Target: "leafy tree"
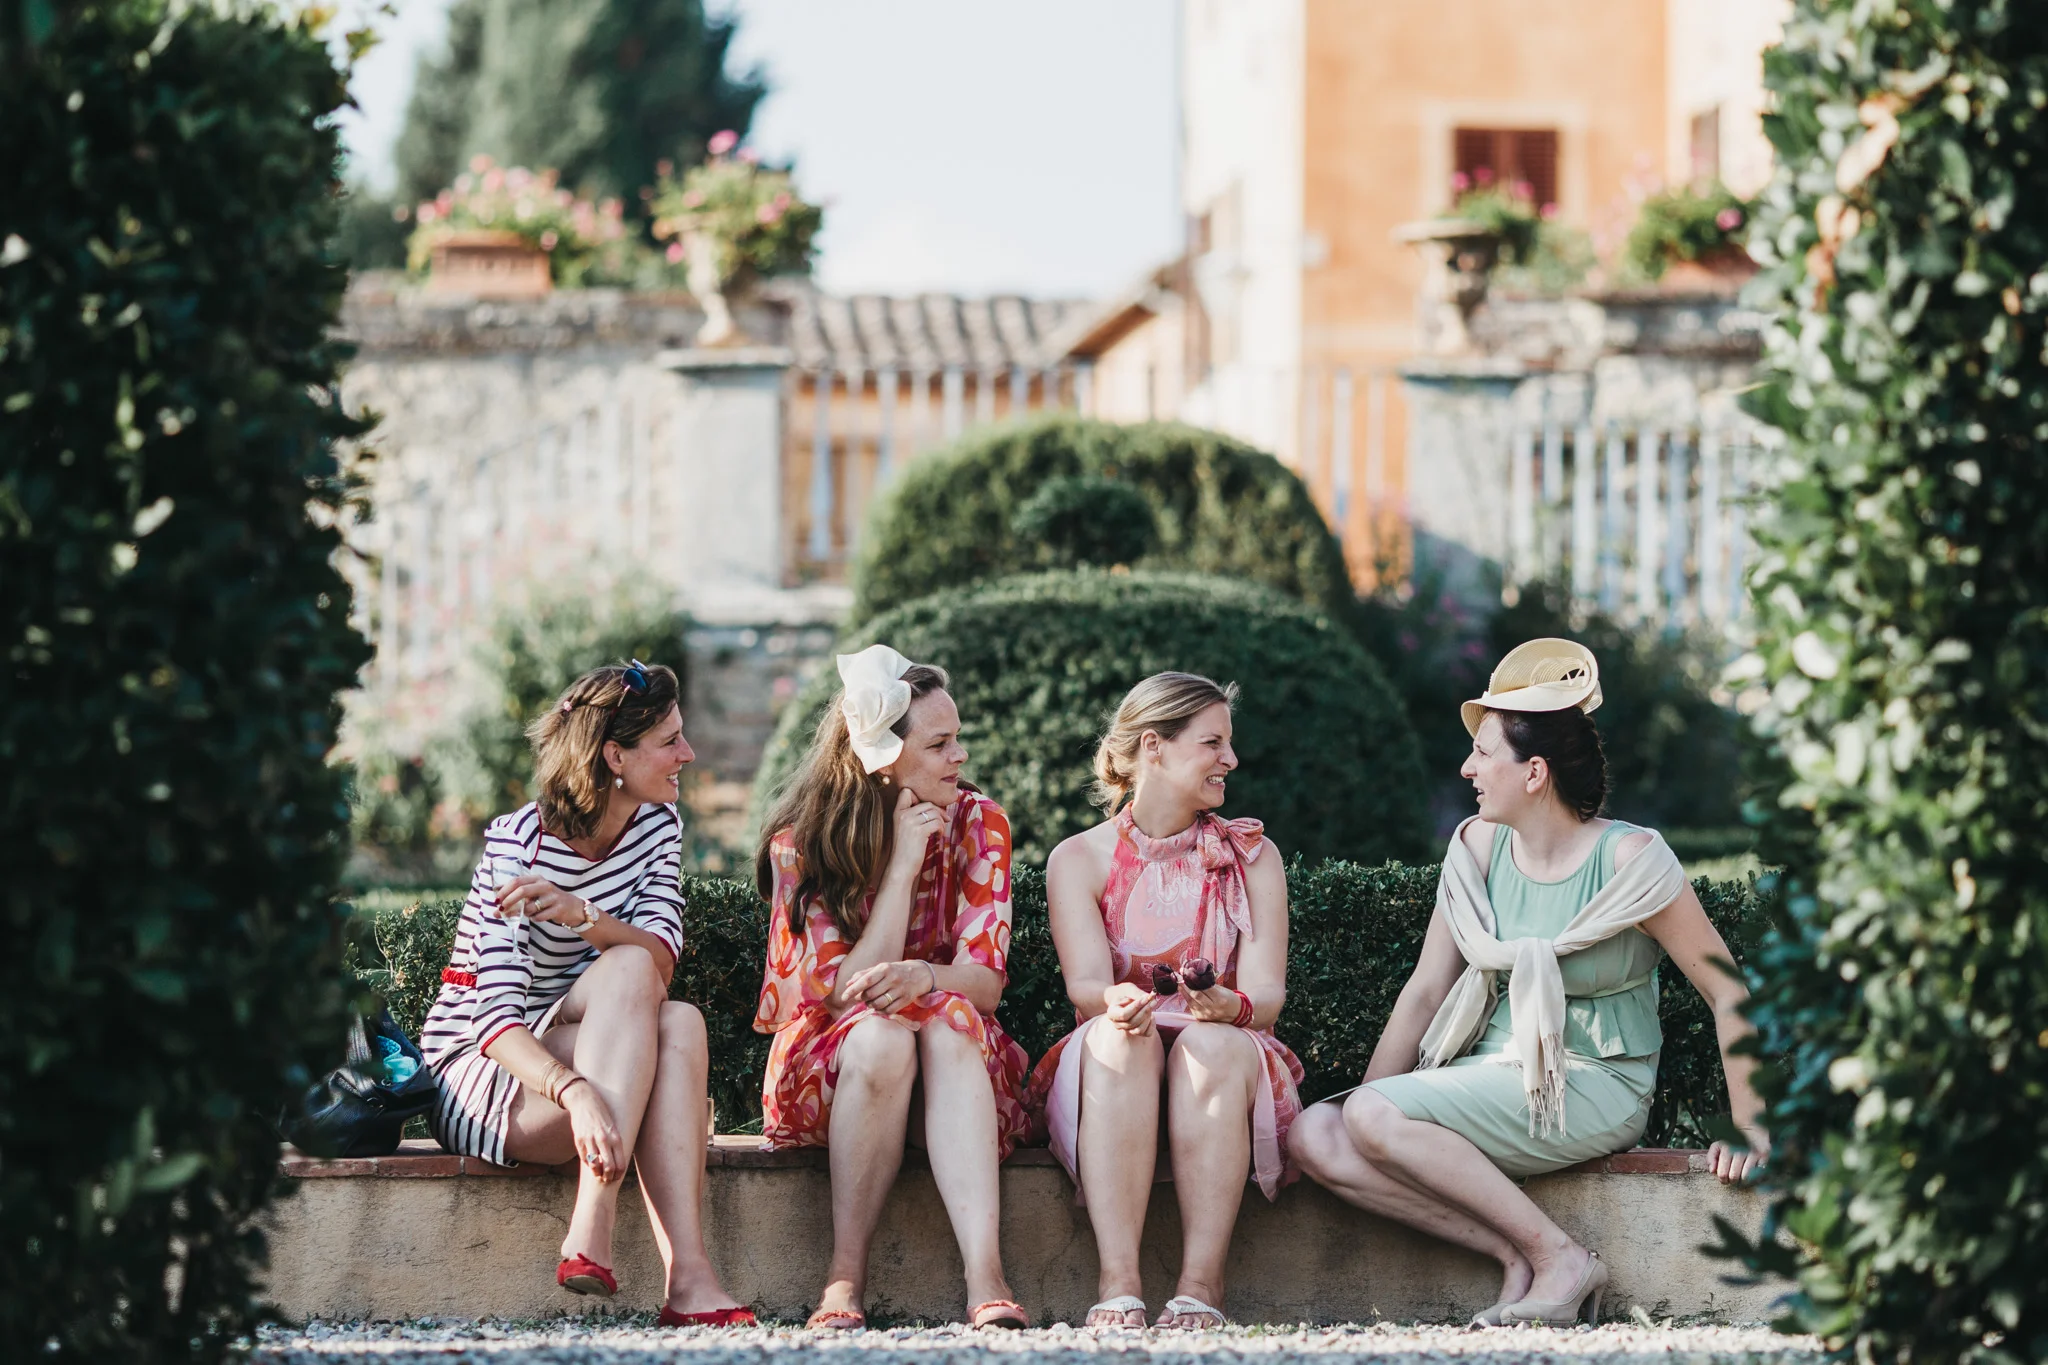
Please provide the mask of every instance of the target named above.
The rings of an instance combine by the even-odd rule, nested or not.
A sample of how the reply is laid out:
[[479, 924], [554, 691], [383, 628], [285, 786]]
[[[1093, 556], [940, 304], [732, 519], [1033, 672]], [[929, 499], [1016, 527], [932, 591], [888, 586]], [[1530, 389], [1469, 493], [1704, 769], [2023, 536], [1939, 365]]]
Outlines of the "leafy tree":
[[727, 128], [744, 134], [767, 87], [758, 73], [729, 74], [725, 60], [737, 25], [729, 18], [708, 18], [702, 0], [457, 0], [450, 12], [447, 50], [421, 60], [397, 154], [403, 202], [420, 202], [448, 185], [471, 156], [482, 152], [502, 164], [558, 169], [566, 185], [629, 198], [655, 181], [657, 162], [667, 159], [689, 164], [701, 158], [711, 134]]
[[367, 645], [351, 627], [334, 520], [345, 493], [331, 445], [363, 432], [334, 399], [342, 350], [332, 339], [346, 273], [328, 251], [337, 223], [338, 114], [349, 95], [317, 32], [266, 9], [134, 3], [70, 8], [32, 51], [14, 46], [0, 72], [0, 605], [6, 647], [0, 667], [0, 912], [11, 932], [0, 980], [0, 1360], [198, 1363], [222, 1358], [257, 1319], [258, 1216], [277, 1187], [277, 1112], [340, 1052], [352, 996], [333, 895], [347, 841], [343, 776], [325, 761]]
[[1757, 410], [1784, 430], [1789, 451], [1753, 584], [1760, 639], [1746, 670], [1771, 761], [1759, 811], [1767, 862], [1783, 863], [1776, 928], [1755, 959], [1763, 980], [1752, 1013], [1763, 1035], [1777, 1211], [1798, 1252], [1766, 1241], [1747, 1250], [1753, 1263], [1798, 1275], [1789, 1320], [1865, 1361], [2004, 1362], [2048, 1359], [2048, 1030], [2048, 859], [2048, 472], [2040, 448], [2048, 433], [2048, 10], [2034, 0], [1798, 0], [1765, 72], [1776, 110], [1766, 124], [1781, 160], [1750, 239], [1777, 315]]

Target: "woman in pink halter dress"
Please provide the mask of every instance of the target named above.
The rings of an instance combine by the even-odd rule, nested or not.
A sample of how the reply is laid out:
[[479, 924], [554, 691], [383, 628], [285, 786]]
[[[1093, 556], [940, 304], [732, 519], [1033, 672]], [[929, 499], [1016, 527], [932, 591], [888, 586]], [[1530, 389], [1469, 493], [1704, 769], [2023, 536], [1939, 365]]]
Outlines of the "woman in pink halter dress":
[[1221, 1324], [1222, 1268], [1248, 1174], [1269, 1200], [1297, 1174], [1286, 1157], [1287, 1131], [1299, 1110], [1300, 1063], [1271, 1030], [1285, 998], [1286, 890], [1280, 859], [1255, 819], [1225, 820], [1212, 813], [1237, 762], [1230, 746], [1230, 704], [1236, 692], [1191, 674], [1161, 674], [1138, 685], [1124, 701], [1097, 757], [1097, 794], [1115, 813], [1100, 825], [1061, 844], [1047, 864], [1052, 927], [1079, 1026], [1038, 1062], [1028, 1101], [1095, 1223], [1103, 1299], [1088, 1315], [1090, 1326], [1143, 1326], [1138, 1247], [1163, 1123], [1182, 1216], [1184, 1253], [1177, 1291], [1156, 1325], [1201, 1328]]

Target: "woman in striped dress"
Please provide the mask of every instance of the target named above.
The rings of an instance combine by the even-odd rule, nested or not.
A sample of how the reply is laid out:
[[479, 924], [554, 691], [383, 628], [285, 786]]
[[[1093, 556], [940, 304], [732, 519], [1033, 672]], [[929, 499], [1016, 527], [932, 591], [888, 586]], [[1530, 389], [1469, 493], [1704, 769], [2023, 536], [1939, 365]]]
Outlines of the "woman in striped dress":
[[700, 1217], [708, 1121], [706, 1032], [697, 1009], [665, 998], [681, 945], [679, 773], [695, 757], [683, 734], [674, 672], [635, 663], [584, 674], [530, 729], [540, 799], [491, 822], [438, 998], [422, 1029], [422, 1048], [441, 1085], [432, 1131], [447, 1150], [497, 1163], [578, 1163], [578, 1196], [562, 1247], [557, 1283], [577, 1294], [613, 1295], [612, 1236], [622, 1178], [633, 1165], [667, 1268], [661, 1325], [733, 1325], [754, 1320], [722, 1290], [704, 1250]]

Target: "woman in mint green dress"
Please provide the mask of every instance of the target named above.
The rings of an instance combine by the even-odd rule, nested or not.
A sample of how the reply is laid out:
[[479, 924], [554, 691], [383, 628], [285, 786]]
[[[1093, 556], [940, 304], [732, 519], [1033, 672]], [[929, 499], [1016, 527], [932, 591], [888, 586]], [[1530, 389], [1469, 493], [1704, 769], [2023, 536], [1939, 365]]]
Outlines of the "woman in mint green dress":
[[1500, 1301], [1474, 1318], [1475, 1325], [1576, 1320], [1589, 1305], [1595, 1319], [1609, 1273], [1597, 1254], [1575, 1243], [1530, 1200], [1515, 1181], [1633, 1147], [1648, 1124], [1660, 1049], [1657, 964], [1665, 953], [1713, 1007], [1734, 1119], [1747, 1145], [1714, 1144], [1709, 1164], [1724, 1182], [1747, 1178], [1769, 1152], [1747, 1058], [1729, 1052], [1751, 1029], [1740, 1013], [1746, 988], [1718, 965], [1731, 956], [1659, 834], [1599, 815], [1607, 790], [1604, 756], [1589, 713], [1601, 703], [1596, 659], [1575, 641], [1549, 639], [1521, 645], [1497, 666], [1485, 695], [1462, 708], [1474, 748], [1460, 773], [1474, 784], [1479, 813], [1462, 824], [1447, 850], [1436, 915], [1359, 1089], [1306, 1109], [1290, 1133], [1290, 1154], [1304, 1172], [1349, 1202], [1496, 1259], [1504, 1270]]

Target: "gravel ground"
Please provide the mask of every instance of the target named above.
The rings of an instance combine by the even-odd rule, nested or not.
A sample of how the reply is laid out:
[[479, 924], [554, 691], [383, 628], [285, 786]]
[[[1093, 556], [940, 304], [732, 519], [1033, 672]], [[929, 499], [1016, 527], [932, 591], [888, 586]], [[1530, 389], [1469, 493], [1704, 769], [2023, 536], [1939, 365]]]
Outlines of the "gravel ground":
[[312, 1323], [301, 1329], [263, 1329], [253, 1358], [260, 1365], [631, 1365], [684, 1358], [691, 1365], [775, 1365], [797, 1354], [816, 1358], [805, 1365], [1000, 1365], [1000, 1358], [1026, 1356], [1036, 1365], [1103, 1365], [1100, 1356], [1130, 1357], [1130, 1365], [1335, 1365], [1364, 1361], [1441, 1365], [1561, 1365], [1583, 1361], [1607, 1365], [1820, 1365], [1824, 1354], [1812, 1338], [1783, 1336], [1761, 1326], [1606, 1325], [1597, 1329], [1471, 1329], [1382, 1323], [1328, 1327], [1236, 1327], [1216, 1332], [1084, 1331], [1060, 1324], [1028, 1332], [973, 1332], [956, 1324], [823, 1335], [787, 1325], [747, 1330], [656, 1330], [645, 1323], [564, 1319], [541, 1323]]

